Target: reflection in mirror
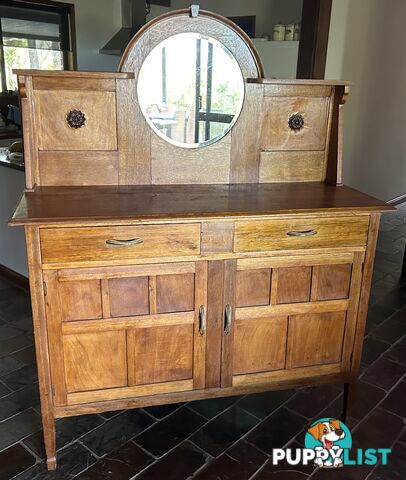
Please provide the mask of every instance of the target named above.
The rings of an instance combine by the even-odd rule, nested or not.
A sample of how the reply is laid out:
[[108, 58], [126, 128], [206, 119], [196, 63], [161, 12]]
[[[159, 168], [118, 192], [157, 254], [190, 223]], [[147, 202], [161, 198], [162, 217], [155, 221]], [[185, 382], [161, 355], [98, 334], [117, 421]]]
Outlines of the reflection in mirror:
[[241, 70], [236, 60], [228, 49], [216, 40], [198, 33], [182, 33], [168, 38], [153, 49], [143, 63], [138, 80], [138, 96], [141, 108], [146, 119], [156, 133], [168, 141], [179, 146], [191, 148], [211, 144], [223, 137], [231, 128], [240, 114], [244, 97], [244, 81]]

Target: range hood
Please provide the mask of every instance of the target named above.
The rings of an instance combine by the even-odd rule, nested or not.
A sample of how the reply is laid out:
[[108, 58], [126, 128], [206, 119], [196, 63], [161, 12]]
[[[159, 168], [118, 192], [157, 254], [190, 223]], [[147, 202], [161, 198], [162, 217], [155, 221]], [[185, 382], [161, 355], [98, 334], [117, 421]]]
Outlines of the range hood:
[[123, 52], [130, 40], [134, 35], [146, 22], [146, 17], [147, 9], [145, 0], [121, 0], [122, 28], [108, 41], [104, 47], [99, 50], [99, 53], [113, 55], [122, 55]]

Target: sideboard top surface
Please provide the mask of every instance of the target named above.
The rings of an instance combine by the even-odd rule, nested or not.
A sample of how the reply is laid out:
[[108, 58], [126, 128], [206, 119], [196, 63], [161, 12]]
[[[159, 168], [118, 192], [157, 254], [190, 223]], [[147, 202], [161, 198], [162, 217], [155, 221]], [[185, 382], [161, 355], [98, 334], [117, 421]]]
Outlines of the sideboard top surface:
[[330, 213], [350, 211], [363, 211], [367, 212], [394, 210], [391, 206], [370, 196], [346, 186], [334, 186], [319, 182], [313, 183], [204, 185], [160, 185], [93, 187], [39, 187], [33, 192], [26, 191], [9, 225], [23, 225], [110, 221], [130, 221], [153, 219], [170, 219], [267, 215], [305, 213]]

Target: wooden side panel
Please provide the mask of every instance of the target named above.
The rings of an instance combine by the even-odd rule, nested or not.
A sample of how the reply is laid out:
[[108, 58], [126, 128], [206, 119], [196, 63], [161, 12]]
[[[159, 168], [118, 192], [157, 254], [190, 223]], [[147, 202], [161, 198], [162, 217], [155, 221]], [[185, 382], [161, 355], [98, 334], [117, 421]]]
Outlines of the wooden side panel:
[[149, 314], [149, 294], [148, 290], [149, 286], [148, 277], [129, 277], [125, 278], [115, 278], [108, 280], [108, 288], [111, 317], [118, 317], [144, 315]]
[[157, 313], [166, 313], [188, 311], [194, 310], [195, 290], [195, 278], [194, 274], [175, 274], [171, 275], [157, 276], [156, 281], [156, 305]]
[[101, 151], [80, 151], [75, 152], [53, 151], [39, 151], [39, 168], [40, 182], [42, 186], [75, 186], [98, 185], [118, 185], [118, 153], [114, 151], [105, 152]]
[[135, 348], [133, 368], [135, 372], [135, 385], [151, 384], [162, 382], [170, 382], [178, 380], [189, 379], [193, 378], [193, 325], [177, 325], [177, 326], [146, 328], [136, 329], [134, 336], [134, 345], [129, 345], [129, 348]]
[[341, 299], [348, 298], [349, 294], [352, 266], [351, 264], [343, 264], [341, 265], [322, 265], [313, 267], [312, 287], [311, 300], [313, 301]]
[[315, 182], [322, 181], [324, 176], [324, 167], [325, 155], [323, 151], [292, 151], [286, 152], [279, 151], [277, 152], [262, 152], [260, 157], [259, 180], [262, 183], [297, 182]]
[[289, 317], [288, 337], [287, 368], [293, 368], [336, 363], [341, 362], [346, 318], [346, 312], [334, 312], [330, 313], [326, 313], [299, 315], [293, 315]]
[[309, 301], [312, 269], [311, 267], [289, 267], [287, 268], [280, 268], [272, 273], [277, 276], [276, 288], [272, 293], [272, 302], [276, 304], [283, 304], [303, 302]]
[[260, 269], [256, 270], [250, 270], [238, 271], [236, 277], [236, 307], [265, 305], [269, 305], [270, 301], [270, 293], [271, 271], [270, 269]]
[[69, 321], [102, 318], [102, 306], [101, 295], [100, 280], [89, 280], [87, 281], [80, 281], [62, 282], [59, 286], [59, 291], [61, 310], [61, 321]]
[[63, 337], [63, 344], [65, 364], [66, 380], [66, 384], [68, 392], [73, 392], [95, 390], [124, 386], [127, 384], [126, 343], [125, 331], [116, 331], [114, 332], [103, 332], [87, 334], [77, 334], [67, 335]]
[[[261, 150], [269, 151], [286, 150], [324, 150], [326, 145], [326, 138], [330, 97], [265, 97], [264, 102], [264, 112], [261, 136]], [[289, 119], [294, 113], [299, 113], [304, 118], [304, 126], [299, 130], [292, 130], [288, 124]]]
[[282, 369], [285, 368], [287, 328], [287, 316], [256, 319], [240, 320], [236, 321], [234, 339], [233, 364], [233, 375], [263, 372]]
[[[116, 119], [116, 101], [114, 92], [80, 91], [65, 90], [53, 91], [45, 91], [35, 90], [34, 95], [38, 120], [38, 141], [40, 150], [117, 150]], [[86, 119], [85, 124], [80, 128], [72, 128], [68, 125], [66, 117], [69, 112], [76, 109], [84, 112]]]

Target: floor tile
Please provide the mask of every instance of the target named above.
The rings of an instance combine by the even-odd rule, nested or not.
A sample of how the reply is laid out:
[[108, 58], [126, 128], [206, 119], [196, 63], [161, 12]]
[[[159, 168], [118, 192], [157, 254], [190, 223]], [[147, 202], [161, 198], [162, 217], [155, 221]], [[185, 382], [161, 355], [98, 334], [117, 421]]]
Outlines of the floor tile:
[[12, 287], [0, 290], [0, 317], [6, 321], [11, 322], [16, 318], [27, 317], [31, 315], [31, 306], [29, 297], [28, 293], [16, 287]]
[[308, 423], [302, 416], [297, 415], [293, 412], [282, 407], [275, 412], [256, 427], [247, 437], [247, 441], [266, 453], [271, 454], [273, 448], [281, 448], [285, 445], [301, 431]]
[[41, 428], [41, 420], [39, 415], [31, 409], [28, 409], [0, 423], [0, 450], [1, 450], [37, 431]]
[[384, 357], [396, 363], [406, 366], [406, 343], [404, 343], [400, 342], [389, 349], [384, 353]]
[[389, 394], [387, 398], [384, 400], [380, 406], [385, 409], [397, 414], [400, 416], [404, 416], [406, 412], [405, 404], [406, 398], [406, 380], [398, 384]]
[[26, 365], [31, 365], [36, 363], [35, 349], [34, 345], [32, 345], [16, 352], [12, 354], [12, 356], [21, 362]]
[[383, 465], [377, 466], [371, 475], [367, 480], [400, 480], [405, 478], [406, 466], [406, 445], [401, 443], [397, 443], [392, 450], [392, 454], [389, 461], [387, 465]]
[[257, 417], [263, 419], [284, 403], [295, 394], [295, 390], [282, 390], [278, 391], [274, 391], [248, 395], [238, 402], [238, 406]]
[[0, 357], [11, 354], [24, 348], [33, 345], [33, 339], [29, 336], [25, 334], [21, 334], [9, 340], [0, 339]]
[[8, 325], [1, 325], [0, 328], [0, 338], [3, 340], [9, 340], [21, 334], [20, 330]]
[[7, 388], [4, 384], [0, 382], [0, 398], [1, 398], [11, 393], [11, 390]]
[[398, 364], [391, 361], [385, 358], [381, 357], [370, 367], [366, 371], [361, 377], [362, 381], [367, 382], [382, 388], [388, 390], [403, 376], [405, 372], [403, 367]]
[[[58, 450], [64, 447], [99, 426], [103, 421], [101, 417], [97, 415], [82, 415], [84, 416], [70, 417], [58, 420], [56, 424], [56, 430], [57, 448]], [[30, 436], [24, 440], [24, 444], [41, 458], [45, 457], [44, 443], [42, 430]]]
[[233, 406], [215, 418], [192, 436], [190, 440], [207, 452], [213, 456], [218, 456], [243, 436], [260, 421], [237, 406]]
[[1, 377], [10, 373], [24, 366], [22, 362], [12, 356], [7, 356], [0, 358], [0, 375]]
[[208, 419], [211, 419], [238, 401], [242, 397], [236, 396], [230, 397], [217, 398], [205, 400], [194, 401], [188, 404], [189, 408], [191, 408], [198, 413], [199, 413]]
[[373, 337], [369, 336], [365, 339], [364, 343], [362, 357], [362, 362], [369, 364], [373, 363], [376, 360], [391, 346], [388, 343]]
[[205, 423], [205, 419], [201, 416], [186, 407], [183, 407], [162, 420], [146, 431], [137, 436], [134, 441], [139, 445], [156, 456], [161, 456], [180, 443], [188, 437]]
[[9, 388], [14, 391], [16, 391], [22, 388], [33, 384], [38, 381], [38, 376], [37, 369], [36, 365], [27, 365], [9, 374], [2, 377], [3, 383]]
[[324, 385], [316, 387], [301, 389], [285, 404], [285, 406], [308, 418], [312, 418], [324, 408], [326, 404], [331, 402], [340, 395], [341, 389], [333, 385]]
[[30, 453], [20, 444], [16, 444], [0, 452], [0, 480], [8, 480], [25, 470], [34, 464], [36, 460], [31, 453]]
[[394, 315], [384, 322], [381, 325], [371, 332], [371, 336], [385, 342], [389, 343], [393, 343], [398, 341], [402, 337], [406, 334], [406, 319], [400, 320], [398, 315], [394, 313]]
[[163, 405], [153, 406], [144, 408], [145, 411], [157, 419], [162, 419], [169, 415], [178, 409], [183, 405], [185, 404], [181, 403], [176, 403], [178, 404], [173, 404]]
[[207, 455], [191, 443], [186, 441], [174, 449], [167, 455], [163, 457], [157, 462], [136, 477], [136, 480], [186, 480], [205, 464], [207, 460]]
[[401, 432], [404, 426], [403, 420], [397, 416], [379, 407], [360, 423], [352, 433], [354, 445], [363, 448], [389, 448]]
[[81, 480], [128, 480], [140, 472], [153, 462], [154, 458], [148, 454], [131, 441], [126, 444], [115, 451], [109, 454], [101, 460], [79, 475], [74, 479]]
[[6, 396], [0, 399], [0, 422], [11, 416], [26, 409], [35, 405], [39, 403], [39, 397], [38, 384], [33, 384], [35, 385], [30, 385], [16, 392], [13, 392]]
[[125, 443], [139, 433], [151, 425], [153, 421], [146, 413], [141, 410], [129, 410], [107, 421], [103, 424], [83, 437], [80, 441], [94, 453], [99, 456], [109, 453]]

